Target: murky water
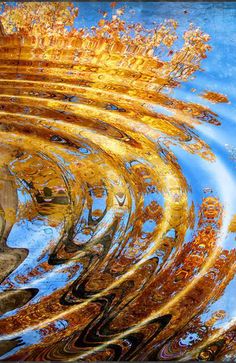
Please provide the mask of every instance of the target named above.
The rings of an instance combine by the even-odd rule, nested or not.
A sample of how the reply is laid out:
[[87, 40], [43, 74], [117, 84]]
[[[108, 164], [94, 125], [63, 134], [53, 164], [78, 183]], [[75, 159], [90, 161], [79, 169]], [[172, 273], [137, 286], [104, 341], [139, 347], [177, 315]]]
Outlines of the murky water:
[[235, 306], [235, 239], [236, 225], [235, 188], [236, 130], [234, 118], [235, 108], [235, 4], [182, 3], [79, 3], [79, 12], [68, 3], [24, 3], [18, 7], [9, 5], [2, 9], [0, 45], [0, 219], [1, 228], [0, 269], [1, 290], [0, 297], [1, 360], [88, 360], [221, 360], [232, 359], [236, 357]]

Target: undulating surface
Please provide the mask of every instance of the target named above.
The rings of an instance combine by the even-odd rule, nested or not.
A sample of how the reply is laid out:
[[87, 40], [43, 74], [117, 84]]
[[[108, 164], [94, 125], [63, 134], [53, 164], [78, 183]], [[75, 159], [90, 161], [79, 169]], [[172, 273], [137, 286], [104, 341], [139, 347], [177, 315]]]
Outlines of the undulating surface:
[[236, 358], [235, 261], [236, 204], [235, 191], [236, 128], [235, 123], [236, 66], [235, 62], [236, 40], [236, 3], [83, 3], [27, 3], [2, 5], [0, 36], [0, 222], [1, 226], [0, 271], [1, 288], [0, 297], [1, 360], [55, 361], [158, 360], [228, 360]]

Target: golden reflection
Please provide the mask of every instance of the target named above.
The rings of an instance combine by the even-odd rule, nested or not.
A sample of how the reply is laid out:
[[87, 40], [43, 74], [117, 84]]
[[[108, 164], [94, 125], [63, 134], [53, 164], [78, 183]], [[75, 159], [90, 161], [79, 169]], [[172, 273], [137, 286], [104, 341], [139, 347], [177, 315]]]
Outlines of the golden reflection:
[[[13, 6], [5, 4], [0, 18], [2, 25], [0, 41], [0, 135], [1, 139], [0, 192], [1, 247], [0, 260], [7, 262], [7, 267], [0, 269], [3, 291], [0, 295], [0, 309], [4, 315], [0, 321], [0, 330], [5, 339], [0, 342], [0, 352], [6, 359], [15, 360], [158, 360], [180, 359], [188, 355], [203, 360], [220, 357], [226, 347], [230, 347], [229, 338], [209, 341], [218, 332], [217, 323], [225, 317], [225, 312], [219, 309], [204, 323], [200, 317], [202, 312], [221, 296], [234, 275], [235, 263], [235, 249], [230, 251], [222, 248], [218, 242], [222, 231], [224, 208], [221, 201], [213, 193], [202, 198], [200, 207], [190, 198], [191, 190], [173, 148], [177, 147], [210, 163], [217, 159], [210, 147], [196, 132], [195, 127], [200, 124], [209, 123], [216, 127], [220, 124], [215, 113], [205, 106], [176, 99], [172, 92], [197, 71], [210, 48], [208, 35], [192, 25], [183, 35], [183, 47], [175, 50], [178, 24], [173, 18], [148, 30], [140, 24], [128, 24], [121, 18], [125, 11], [112, 2], [111, 7], [116, 10], [110, 20], [107, 13], [102, 13], [98, 26], [88, 29], [72, 27], [80, 11], [69, 2], [47, 3], [28, 2]], [[227, 97], [210, 91], [201, 96], [213, 102], [228, 102]], [[8, 239], [11, 230], [15, 238], [18, 230], [17, 242]], [[187, 344], [183, 343], [192, 332], [195, 337]], [[189, 230], [194, 231], [190, 240], [185, 240]], [[234, 219], [228, 229], [235, 232]]]

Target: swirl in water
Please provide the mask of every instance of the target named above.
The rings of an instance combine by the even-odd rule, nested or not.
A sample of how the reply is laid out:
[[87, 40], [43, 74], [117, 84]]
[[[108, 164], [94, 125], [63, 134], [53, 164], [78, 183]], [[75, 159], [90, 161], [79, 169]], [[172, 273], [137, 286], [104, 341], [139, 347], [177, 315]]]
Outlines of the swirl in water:
[[[146, 30], [141, 24], [127, 25], [122, 19], [123, 9], [114, 9], [112, 19], [105, 13], [96, 28], [77, 29], [72, 26], [78, 12], [70, 3], [23, 3], [13, 7], [5, 5], [1, 14], [0, 61], [0, 127], [1, 177], [0, 181], [1, 227], [0, 275], [1, 283], [0, 304], [1, 358], [5, 360], [124, 360], [219, 359], [235, 350], [234, 320], [227, 320], [227, 313], [218, 307], [227, 286], [234, 277], [235, 267], [235, 249], [225, 247], [236, 228], [228, 195], [210, 187], [200, 192], [194, 185], [199, 176], [207, 180], [216, 178], [214, 170], [224, 173], [225, 182], [230, 190], [232, 182], [221, 160], [215, 155], [199, 130], [200, 125], [209, 123], [213, 129], [220, 125], [216, 114], [204, 105], [181, 101], [173, 97], [172, 90], [191, 77], [210, 50], [209, 36], [192, 26], [183, 34], [183, 45], [181, 49], [175, 49], [177, 22], [170, 20]], [[208, 91], [201, 96], [212, 102], [228, 102], [226, 96]]]

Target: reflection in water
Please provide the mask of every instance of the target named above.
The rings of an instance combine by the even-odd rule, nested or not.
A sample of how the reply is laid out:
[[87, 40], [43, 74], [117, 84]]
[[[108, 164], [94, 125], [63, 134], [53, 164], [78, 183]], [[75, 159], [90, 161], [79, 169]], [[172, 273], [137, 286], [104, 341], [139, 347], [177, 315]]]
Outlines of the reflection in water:
[[[219, 304], [211, 311], [211, 307], [221, 300], [235, 273], [235, 249], [227, 249], [223, 245], [236, 229], [218, 190], [211, 187], [214, 167], [223, 172], [224, 166], [198, 131], [198, 125], [211, 124], [212, 130], [220, 125], [217, 114], [205, 105], [181, 100], [173, 96], [173, 91], [196, 72], [210, 49], [210, 37], [191, 25], [183, 35], [183, 47], [176, 49], [178, 23], [172, 19], [146, 30], [140, 23], [128, 24], [122, 20], [123, 8], [113, 9], [113, 18], [104, 11], [97, 27], [76, 29], [72, 25], [79, 11], [68, 3], [57, 3], [23, 3], [16, 6], [5, 5], [1, 16], [2, 26], [0, 41], [0, 122], [1, 148], [0, 181], [1, 260], [0, 328], [2, 335], [0, 346], [1, 357], [5, 360], [89, 360], [154, 360], [191, 359], [208, 360], [232, 357], [235, 350], [235, 329], [233, 320], [229, 321], [223, 304]], [[213, 103], [228, 102], [227, 96], [207, 90], [200, 96]], [[203, 194], [198, 197], [192, 179], [201, 176], [206, 182]]]

